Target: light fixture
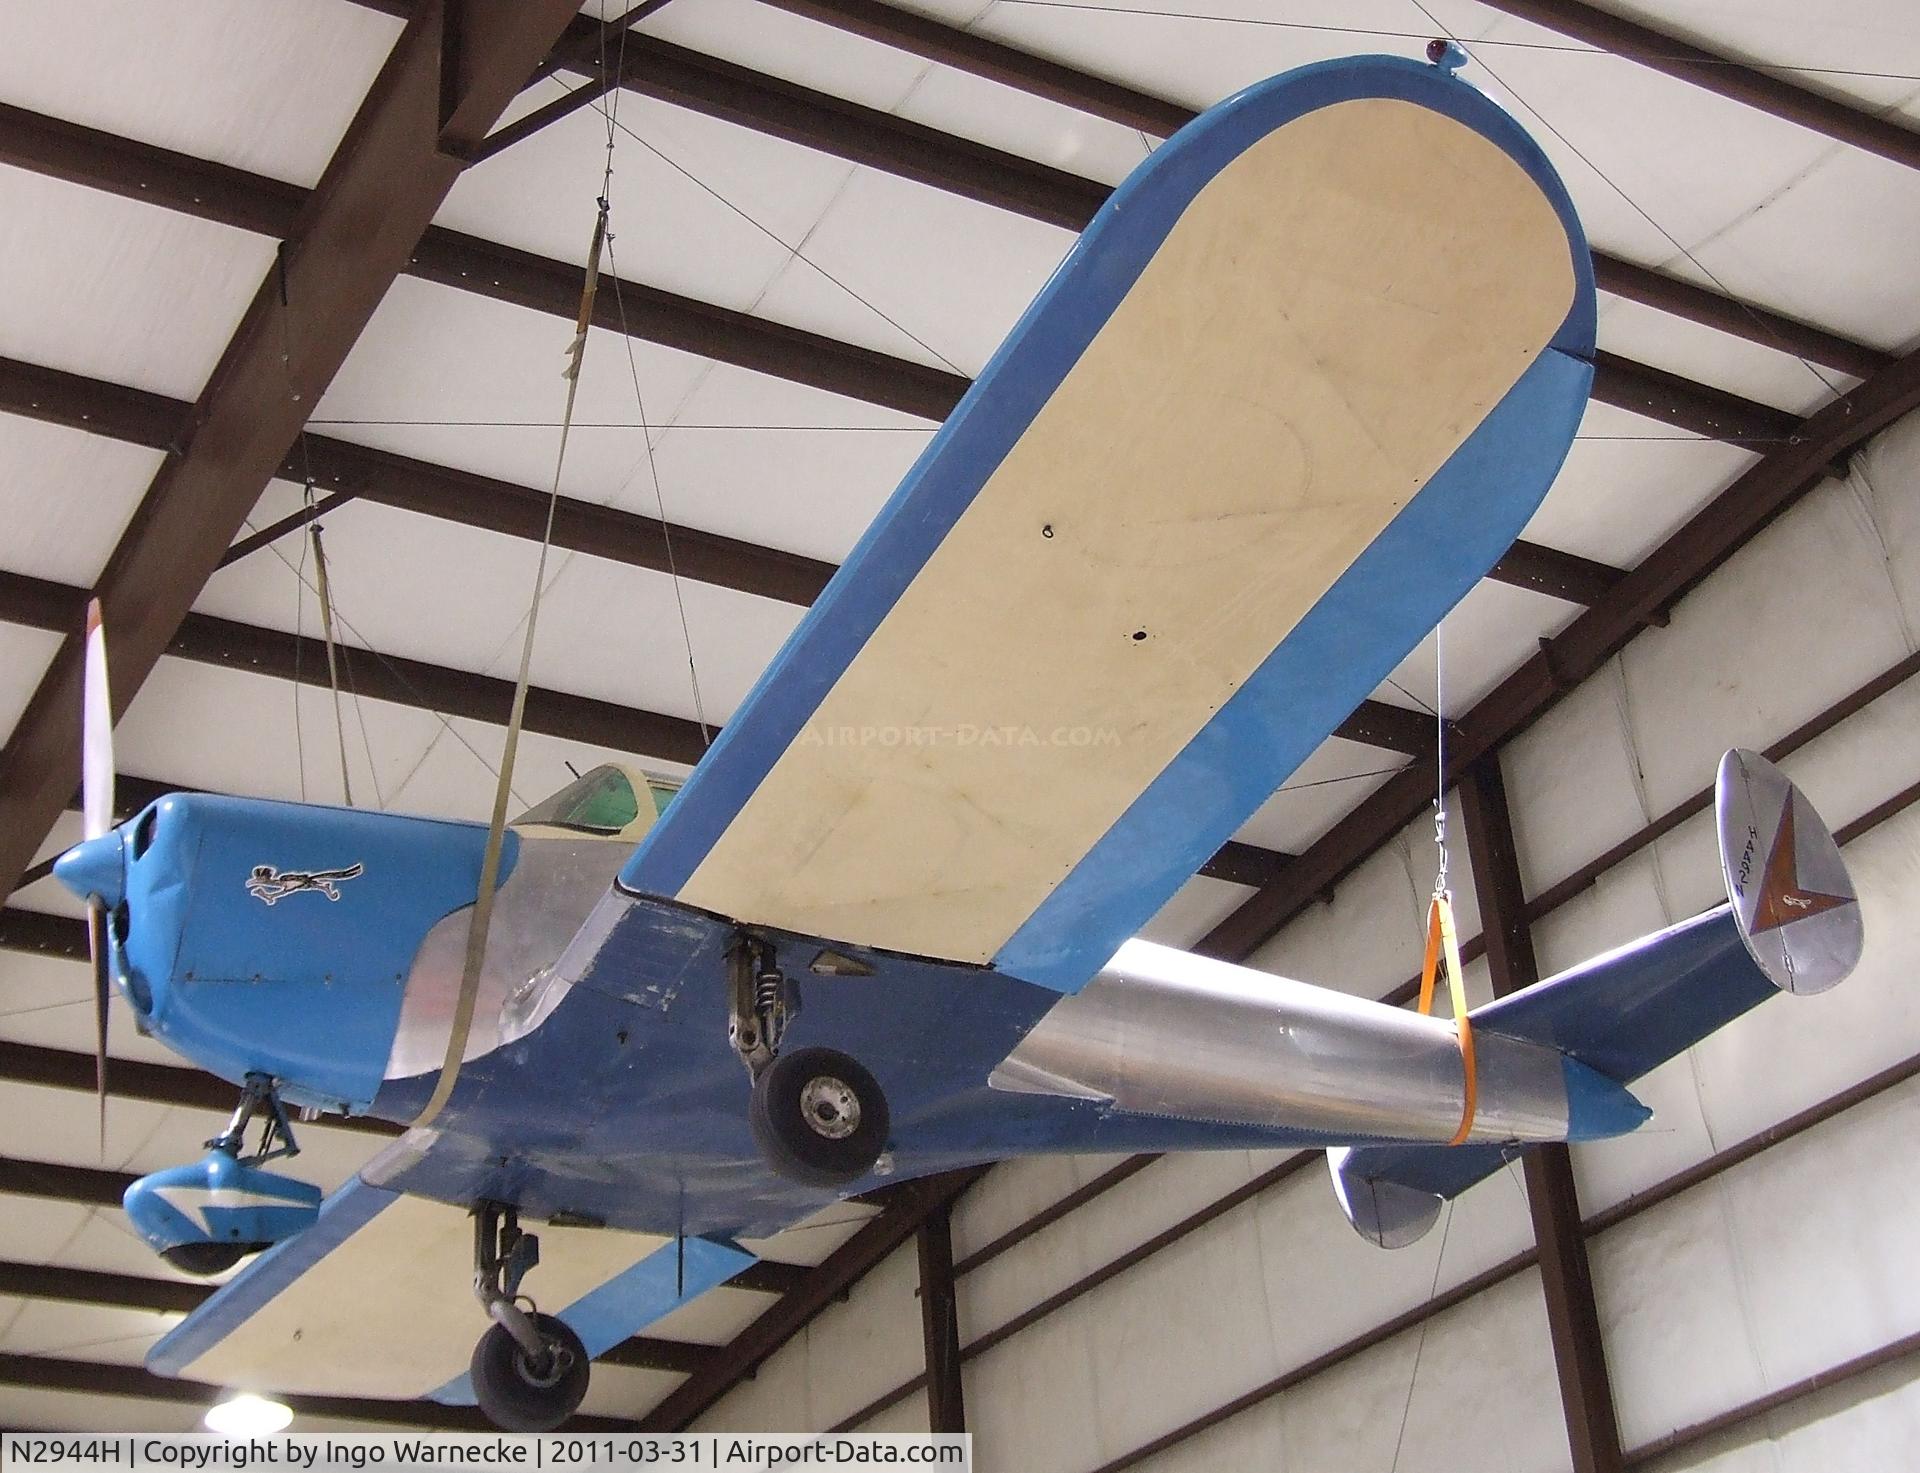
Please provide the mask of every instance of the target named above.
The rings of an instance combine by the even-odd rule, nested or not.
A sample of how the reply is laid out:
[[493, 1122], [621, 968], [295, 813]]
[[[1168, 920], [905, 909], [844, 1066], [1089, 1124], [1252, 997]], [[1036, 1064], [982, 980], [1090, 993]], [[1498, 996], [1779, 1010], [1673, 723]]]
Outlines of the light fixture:
[[203, 1418], [204, 1425], [212, 1431], [232, 1438], [247, 1438], [270, 1435], [284, 1430], [292, 1420], [292, 1410], [285, 1404], [249, 1393], [238, 1393], [210, 1407]]

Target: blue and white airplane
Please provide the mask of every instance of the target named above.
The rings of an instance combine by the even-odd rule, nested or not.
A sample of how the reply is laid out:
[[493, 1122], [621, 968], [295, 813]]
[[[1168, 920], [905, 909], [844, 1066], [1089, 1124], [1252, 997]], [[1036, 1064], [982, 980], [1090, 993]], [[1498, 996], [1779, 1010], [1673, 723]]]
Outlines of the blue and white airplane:
[[[1534, 142], [1441, 56], [1436, 66], [1376, 56], [1311, 66], [1247, 89], [1183, 128], [1113, 194], [682, 789], [603, 766], [521, 817], [506, 832], [484, 961], [471, 988], [464, 960], [489, 831], [479, 825], [217, 796], [168, 796], [109, 833], [94, 756], [91, 833], [56, 869], [94, 914], [102, 968], [153, 1036], [242, 1089], [234, 1123], [199, 1162], [142, 1178], [126, 1195], [134, 1226], [177, 1267], [213, 1273], [260, 1254], [153, 1350], [154, 1369], [232, 1386], [473, 1400], [505, 1427], [552, 1428], [579, 1406], [591, 1358], [753, 1262], [740, 1240], [778, 1232], [839, 1198], [951, 1168], [1032, 1153], [1326, 1147], [1348, 1218], [1384, 1246], [1413, 1241], [1451, 1198], [1526, 1144], [1621, 1135], [1648, 1116], [1628, 1083], [1777, 991], [1819, 991], [1858, 959], [1860, 914], [1832, 839], [1784, 778], [1752, 754], [1728, 754], [1719, 795], [1730, 904], [1473, 1013], [1465, 1027], [1131, 938], [1496, 562], [1543, 499], [1579, 423], [1591, 381], [1596, 313], [1590, 254], [1565, 189]], [[372, 1115], [413, 1127], [333, 1196], [263, 1168], [292, 1146], [289, 1109]], [[463, 1368], [466, 1253], [490, 1327]], [[403, 1300], [390, 1281], [451, 1259], [442, 1280]]]

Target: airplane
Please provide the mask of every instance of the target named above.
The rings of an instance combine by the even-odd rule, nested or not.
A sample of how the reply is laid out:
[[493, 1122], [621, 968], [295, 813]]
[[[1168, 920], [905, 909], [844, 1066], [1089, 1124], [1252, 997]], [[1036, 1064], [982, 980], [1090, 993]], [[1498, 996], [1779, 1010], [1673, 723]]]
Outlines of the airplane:
[[[104, 635], [89, 631], [85, 762], [88, 835], [55, 869], [89, 909], [103, 1015], [108, 978], [153, 1037], [241, 1089], [233, 1120], [200, 1160], [141, 1178], [124, 1199], [134, 1228], [176, 1268], [212, 1275], [258, 1255], [152, 1349], [152, 1369], [233, 1386], [475, 1402], [502, 1427], [544, 1431], [579, 1407], [593, 1357], [745, 1270], [753, 1241], [881, 1185], [1030, 1153], [1326, 1148], [1339, 1205], [1357, 1230], [1386, 1248], [1416, 1241], [1448, 1201], [1531, 1144], [1621, 1136], [1648, 1118], [1630, 1083], [1772, 995], [1832, 987], [1861, 955], [1861, 913], [1834, 842], [1805, 798], [1759, 755], [1730, 751], [1717, 782], [1727, 904], [1450, 1022], [1138, 939], [1136, 933], [1487, 572], [1537, 508], [1568, 449], [1591, 387], [1596, 313], [1591, 258], [1572, 203], [1544, 154], [1514, 119], [1457, 75], [1458, 50], [1438, 44], [1426, 63], [1376, 55], [1314, 65], [1256, 84], [1206, 112], [1153, 153], [1106, 203], [684, 785], [599, 766], [504, 827], [479, 970], [465, 965], [490, 826], [208, 794], [168, 795], [113, 829]], [[265, 1167], [296, 1152], [295, 1114], [368, 1114], [409, 1128], [332, 1196]], [[463, 1368], [458, 1359], [468, 1259], [487, 1327]]]

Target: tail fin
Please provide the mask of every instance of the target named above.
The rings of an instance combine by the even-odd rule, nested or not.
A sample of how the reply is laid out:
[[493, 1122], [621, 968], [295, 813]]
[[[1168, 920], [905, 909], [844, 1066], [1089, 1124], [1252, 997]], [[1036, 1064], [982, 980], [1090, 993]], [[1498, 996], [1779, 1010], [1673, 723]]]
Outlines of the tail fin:
[[[1835, 842], [1811, 804], [1775, 766], [1756, 753], [1735, 749], [1723, 756], [1715, 788], [1721, 862], [1730, 902], [1474, 1011], [1475, 1030], [1547, 1044], [1620, 1084], [1633, 1081], [1780, 991], [1810, 995], [1838, 985], [1859, 961], [1865, 936], [1858, 901]], [[1365, 1147], [1328, 1152], [1337, 1195], [1355, 1229], [1384, 1247], [1416, 1241], [1435, 1221], [1440, 1203], [1496, 1171], [1510, 1153], [1497, 1146], [1439, 1147]]]

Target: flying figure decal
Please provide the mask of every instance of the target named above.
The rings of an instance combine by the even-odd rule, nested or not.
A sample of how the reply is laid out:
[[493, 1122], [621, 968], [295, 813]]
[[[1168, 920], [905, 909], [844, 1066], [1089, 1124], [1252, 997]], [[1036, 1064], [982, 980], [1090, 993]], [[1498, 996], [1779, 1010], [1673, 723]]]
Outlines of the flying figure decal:
[[[1781, 820], [1763, 873], [1762, 886], [1751, 929], [1754, 934], [1760, 934], [1820, 913], [1855, 903], [1853, 896], [1830, 894], [1802, 887], [1798, 875], [1793, 801], [1790, 795], [1782, 810]], [[1750, 825], [1749, 848], [1757, 837]]]
[[356, 862], [344, 868], [310, 871], [278, 871], [273, 865], [255, 865], [245, 885], [247, 892], [270, 906], [289, 895], [302, 892], [315, 892], [323, 895], [329, 901], [339, 901], [338, 884], [358, 877], [365, 871], [362, 863]]

